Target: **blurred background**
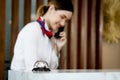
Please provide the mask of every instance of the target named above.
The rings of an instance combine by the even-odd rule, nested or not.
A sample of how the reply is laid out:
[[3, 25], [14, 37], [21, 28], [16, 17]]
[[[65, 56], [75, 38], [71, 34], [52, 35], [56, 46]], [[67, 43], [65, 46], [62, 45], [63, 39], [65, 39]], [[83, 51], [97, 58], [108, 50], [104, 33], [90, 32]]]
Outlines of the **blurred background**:
[[[114, 14], [109, 14], [110, 12], [105, 10], [109, 10], [112, 12], [110, 9], [116, 10], [115, 9], [110, 7], [114, 2], [108, 2], [111, 1], [119, 1], [115, 3], [120, 3], [120, 1], [118, 0], [73, 0], [74, 10], [74, 14], [72, 19], [69, 23], [66, 28], [67, 36], [68, 41], [61, 52], [60, 65], [60, 69], [82, 69], [89, 70], [87, 69], [101, 70], [108, 69], [112, 70], [116, 69], [120, 69], [120, 46], [119, 37], [113, 37], [116, 35], [112, 35], [113, 33], [111, 32], [116, 32], [116, 31], [112, 31], [110, 32], [109, 30], [114, 30], [114, 26], [113, 25], [111, 29], [109, 26], [111, 24], [110, 20], [114, 19], [109, 16]], [[7, 80], [8, 78], [8, 71], [10, 67], [11, 60], [13, 56], [13, 50], [14, 46], [18, 33], [27, 23], [35, 20], [35, 17], [36, 11], [39, 5], [46, 4], [50, 0], [0, 0], [0, 80]], [[103, 6], [108, 4], [106, 3], [110, 3], [110, 5], [106, 8]], [[105, 20], [109, 24], [106, 29]], [[116, 29], [119, 33], [120, 32], [119, 28], [120, 26]], [[108, 33], [110, 37], [105, 37]], [[104, 15], [107, 13], [106, 17]], [[119, 22], [119, 18], [118, 20], [118, 24]], [[105, 35], [102, 34], [104, 33]]]

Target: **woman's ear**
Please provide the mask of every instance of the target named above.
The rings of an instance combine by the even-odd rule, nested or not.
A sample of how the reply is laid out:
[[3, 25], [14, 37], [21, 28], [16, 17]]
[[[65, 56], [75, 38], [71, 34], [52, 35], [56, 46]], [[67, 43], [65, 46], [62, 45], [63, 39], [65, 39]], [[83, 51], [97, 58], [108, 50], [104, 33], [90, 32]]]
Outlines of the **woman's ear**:
[[50, 5], [45, 15], [48, 16], [50, 16], [54, 14], [55, 10], [55, 9], [54, 5]]
[[55, 10], [55, 6], [54, 5], [50, 5], [49, 9], [48, 10], [50, 11]]

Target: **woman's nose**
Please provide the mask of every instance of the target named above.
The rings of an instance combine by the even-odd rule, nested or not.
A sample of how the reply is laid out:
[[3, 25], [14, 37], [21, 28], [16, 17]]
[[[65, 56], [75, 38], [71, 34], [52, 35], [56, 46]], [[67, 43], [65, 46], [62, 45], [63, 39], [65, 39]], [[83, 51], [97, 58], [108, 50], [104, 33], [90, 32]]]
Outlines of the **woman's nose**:
[[65, 20], [62, 20], [61, 22], [61, 26], [65, 26]]

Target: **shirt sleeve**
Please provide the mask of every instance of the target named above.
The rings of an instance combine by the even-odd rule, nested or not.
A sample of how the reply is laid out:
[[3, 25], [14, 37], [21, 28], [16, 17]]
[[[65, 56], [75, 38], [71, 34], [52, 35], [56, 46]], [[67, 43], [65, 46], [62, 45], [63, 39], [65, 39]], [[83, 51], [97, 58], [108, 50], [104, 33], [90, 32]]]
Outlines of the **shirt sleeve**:
[[29, 25], [25, 26], [26, 28], [23, 32], [23, 34], [21, 31], [23, 38], [22, 36], [23, 44], [23, 53], [25, 65], [26, 70], [32, 70], [36, 61], [38, 60], [37, 56], [38, 52], [38, 37], [40, 37], [39, 32], [38, 28], [39, 30], [39, 28], [33, 24], [27, 24]]
[[57, 69], [59, 65], [59, 59], [55, 51], [53, 49], [52, 54], [53, 52], [52, 57], [55, 58], [51, 60], [51, 63], [50, 68], [53, 69]]

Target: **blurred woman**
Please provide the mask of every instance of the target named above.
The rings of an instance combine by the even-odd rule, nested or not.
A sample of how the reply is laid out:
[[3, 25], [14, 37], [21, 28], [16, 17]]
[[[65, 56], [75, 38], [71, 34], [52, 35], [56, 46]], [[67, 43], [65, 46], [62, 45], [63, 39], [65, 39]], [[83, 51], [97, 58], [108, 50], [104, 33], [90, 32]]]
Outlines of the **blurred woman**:
[[11, 67], [12, 70], [27, 71], [31, 70], [34, 68], [34, 64], [38, 61], [45, 61], [50, 69], [58, 69], [56, 68], [60, 65], [59, 64], [60, 51], [65, 44], [67, 40], [66, 39], [66, 33], [63, 31], [58, 34], [59, 38], [56, 38], [55, 35], [61, 27], [64, 28], [66, 23], [70, 20], [71, 20], [73, 13], [73, 6], [70, 0], [52, 0], [47, 4], [49, 5], [42, 5], [38, 8], [36, 18], [37, 16], [37, 20], [33, 22], [28, 23], [19, 33], [18, 35], [14, 49], [14, 55], [12, 60]]

